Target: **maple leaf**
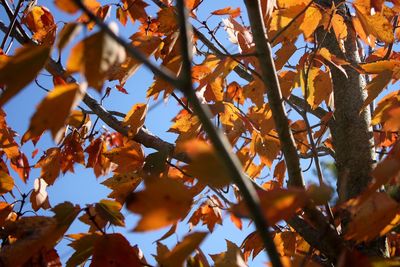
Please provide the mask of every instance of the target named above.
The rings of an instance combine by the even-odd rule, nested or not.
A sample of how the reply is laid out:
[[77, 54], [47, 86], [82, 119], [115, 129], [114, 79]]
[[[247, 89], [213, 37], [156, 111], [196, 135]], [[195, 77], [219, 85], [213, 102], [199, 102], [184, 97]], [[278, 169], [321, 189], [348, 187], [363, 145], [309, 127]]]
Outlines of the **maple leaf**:
[[89, 157], [88, 156], [86, 167], [90, 167], [93, 168], [95, 176], [98, 177], [107, 174], [110, 168], [110, 161], [103, 153], [107, 151], [107, 146], [105, 141], [104, 138], [100, 137], [91, 142], [89, 146], [85, 149], [85, 152], [88, 153]]
[[103, 152], [103, 155], [109, 159], [112, 163], [118, 164], [114, 172], [119, 173], [126, 173], [139, 170], [143, 165], [145, 160], [142, 148], [139, 144], [133, 141], [128, 141], [121, 147], [115, 148], [106, 152]]
[[[384, 235], [400, 222], [400, 215], [398, 215], [400, 210], [400, 205], [394, 200], [389, 197], [386, 193], [374, 192], [365, 199], [365, 197], [361, 196], [355, 199], [351, 199], [343, 205], [351, 214], [351, 220], [346, 230], [345, 238], [354, 240], [358, 242], [371, 240], [376, 237]], [[368, 224], [364, 223], [368, 219]]]
[[[49, 46], [36, 46], [26, 45], [16, 51], [15, 55], [11, 57], [7, 57], [3, 55], [0, 55], [0, 84], [6, 85], [6, 90], [0, 95], [0, 106], [2, 106], [9, 100], [17, 94], [35, 78], [39, 72], [44, 66], [49, 56], [51, 49]], [[21, 72], [25, 75], [20, 75]]]
[[117, 174], [101, 183], [112, 190], [113, 190], [108, 196], [108, 197], [113, 198], [117, 201], [121, 203], [121, 204], [124, 203], [126, 198], [129, 194], [129, 193], [134, 191], [141, 182], [142, 181], [142, 177], [138, 174], [135, 172], [128, 172], [130, 173]]
[[168, 178], [155, 178], [156, 180], [147, 182], [145, 190], [138, 192], [131, 193], [126, 200], [126, 206], [128, 210], [143, 215], [134, 229], [136, 231], [146, 231], [158, 229], [169, 225], [175, 223], [186, 216], [190, 209], [193, 201], [193, 196], [186, 186], [179, 182]]
[[54, 21], [53, 15], [51, 13], [46, 7], [36, 5], [28, 8], [22, 22], [26, 24], [29, 29], [33, 32], [33, 39], [38, 41], [41, 43], [45, 43], [51, 45], [54, 43], [56, 30], [57, 27]]
[[199, 182], [210, 186], [214, 188], [221, 188], [231, 183], [229, 173], [226, 169], [224, 164], [223, 164], [211, 145], [201, 140], [194, 139], [183, 143], [179, 144], [177, 148], [178, 151], [185, 151], [191, 160], [191, 162], [185, 168], [188, 174], [192, 176], [197, 178]]
[[[265, 191], [258, 191], [259, 196], [262, 208], [262, 210], [268, 221], [271, 225], [277, 223], [278, 221], [288, 219], [292, 217], [296, 212], [298, 210], [306, 204], [308, 198], [305, 191], [300, 190], [296, 189], [282, 189], [278, 188], [273, 190]], [[243, 202], [242, 202], [232, 207], [232, 210], [236, 216], [243, 217], [247, 217], [249, 213]]]
[[[109, 69], [116, 65], [121, 64], [125, 59], [126, 56], [125, 51], [118, 43], [107, 34], [101, 31], [94, 34], [75, 45], [72, 49], [71, 54], [67, 62], [67, 70], [72, 73], [76, 72], [80, 72], [85, 76], [89, 86], [93, 86], [96, 90], [101, 91], [104, 83], [108, 76]], [[114, 27], [110, 25], [111, 28], [116, 28]]]
[[32, 116], [29, 128], [24, 139], [24, 140], [37, 138], [47, 129], [51, 130], [52, 135], [56, 142], [59, 142], [63, 136], [65, 123], [72, 109], [75, 108], [83, 97], [86, 89], [78, 84], [67, 84], [57, 86], [45, 97], [39, 105], [34, 115]]
[[186, 258], [197, 248], [198, 248], [201, 243], [207, 235], [207, 233], [201, 232], [194, 232], [184, 237], [182, 241], [175, 246], [171, 251], [169, 251], [158, 258], [158, 263], [162, 266], [170, 267], [177, 266], [181, 266]]
[[227, 251], [225, 252], [219, 253], [221, 254], [210, 255], [211, 257], [214, 261], [214, 266], [217, 267], [225, 267], [230, 266], [243, 267], [247, 267], [247, 265], [244, 260], [244, 257], [240, 249], [237, 245], [232, 242], [228, 240], [226, 240], [227, 246]]
[[212, 200], [208, 199], [207, 201], [200, 205], [200, 207], [194, 212], [189, 220], [190, 224], [194, 226], [198, 224], [201, 221], [199, 220], [203, 221], [203, 225], [207, 225], [208, 231], [213, 232], [215, 225], [218, 224], [222, 225], [222, 218], [221, 209], [217, 206], [221, 204], [216, 197], [213, 197]]
[[137, 134], [140, 129], [144, 124], [145, 117], [147, 112], [147, 106], [146, 104], [138, 103], [140, 104], [135, 104], [131, 109], [126, 115], [123, 123], [124, 125], [129, 127], [129, 131], [128, 133], [130, 137], [131, 137]]
[[48, 149], [43, 157], [36, 163], [35, 168], [42, 168], [41, 171], [40, 177], [44, 179], [44, 180], [48, 185], [52, 185], [55, 181], [57, 177], [58, 177], [61, 170], [61, 151], [60, 149], [56, 147], [57, 148], [52, 148]]

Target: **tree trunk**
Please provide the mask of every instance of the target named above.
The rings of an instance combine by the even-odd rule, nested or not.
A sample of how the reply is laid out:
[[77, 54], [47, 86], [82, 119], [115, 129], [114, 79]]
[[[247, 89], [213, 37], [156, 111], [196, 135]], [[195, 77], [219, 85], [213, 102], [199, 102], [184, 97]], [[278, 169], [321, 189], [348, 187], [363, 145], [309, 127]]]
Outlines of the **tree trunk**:
[[[339, 198], [339, 202], [343, 202], [355, 197], [365, 190], [368, 184], [371, 180], [371, 172], [373, 168], [375, 156], [373, 134], [370, 124], [371, 120], [370, 107], [360, 110], [366, 97], [365, 87], [366, 83], [364, 76], [358, 72], [351, 66], [344, 66], [347, 75], [335, 67], [331, 65], [331, 72], [333, 84], [334, 104], [334, 121], [331, 128], [332, 139], [335, 152], [335, 162], [338, 173], [337, 182], [337, 191]], [[347, 27], [348, 34], [343, 46], [343, 51], [339, 46], [338, 42], [333, 32], [327, 32], [321, 29], [317, 30], [317, 39], [321, 47], [327, 48], [330, 52], [338, 57], [343, 58], [354, 66], [360, 64], [360, 57], [358, 47], [357, 37], [352, 24], [350, 15], [346, 6], [343, 3], [338, 13], [343, 16]], [[369, 255], [374, 256], [388, 256], [388, 250], [385, 238], [381, 238], [362, 246], [359, 249]], [[332, 4], [332, 0], [327, 0], [329, 3], [330, 7]], [[341, 223], [345, 227], [346, 219]], [[335, 1], [337, 7], [339, 1]]]

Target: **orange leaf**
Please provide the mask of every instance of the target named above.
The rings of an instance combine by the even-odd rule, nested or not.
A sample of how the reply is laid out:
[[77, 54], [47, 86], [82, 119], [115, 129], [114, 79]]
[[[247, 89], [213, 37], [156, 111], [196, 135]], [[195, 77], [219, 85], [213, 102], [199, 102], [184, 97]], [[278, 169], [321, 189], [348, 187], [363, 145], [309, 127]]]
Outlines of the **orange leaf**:
[[[101, 31], [100, 31], [85, 39], [77, 44], [72, 48], [70, 56], [67, 62], [67, 70], [72, 73], [76, 72], [80, 72], [85, 76], [89, 86], [93, 87], [100, 92], [106, 79], [108, 78], [110, 69], [115, 65], [121, 64], [125, 59], [125, 49], [123, 48], [107, 34]], [[117, 24], [111, 24], [110, 27], [116, 31]]]
[[129, 194], [130, 193], [134, 191], [141, 182], [142, 181], [142, 177], [136, 172], [128, 172], [130, 173], [117, 174], [101, 183], [111, 189], [112, 191], [108, 196], [108, 197], [113, 198], [117, 201], [122, 204], [124, 203], [126, 198]]
[[139, 232], [159, 229], [174, 223], [185, 217], [191, 208], [193, 195], [188, 188], [178, 181], [166, 178], [157, 178], [153, 181], [146, 182], [146, 187], [143, 191], [131, 193], [126, 200], [126, 207], [129, 210], [142, 216], [134, 230]]
[[232, 9], [232, 7], [227, 7], [225, 8], [216, 10], [212, 12], [211, 13], [211, 14], [216, 15], [229, 15], [233, 18], [234, 18], [240, 15], [241, 11], [240, 8]]
[[[308, 200], [306, 192], [301, 190], [293, 189], [282, 189], [278, 188], [268, 191], [258, 191], [259, 196], [263, 213], [271, 226], [281, 220], [291, 219], [290, 218], [295, 215], [297, 211], [305, 205]], [[243, 200], [240, 203], [232, 207], [232, 210], [236, 216], [243, 217], [249, 217], [249, 213], [246, 205]]]
[[213, 233], [214, 228], [217, 223], [221, 225], [222, 225], [222, 215], [221, 210], [217, 205], [219, 201], [218, 202], [216, 198], [213, 198], [212, 202], [210, 199], [205, 202], [194, 212], [189, 220], [191, 227], [197, 225], [200, 221], [200, 219], [203, 223], [203, 225], [207, 225], [208, 230]]
[[385, 71], [380, 73], [370, 81], [370, 83], [366, 86], [365, 90], [367, 90], [368, 94], [368, 96], [364, 102], [360, 110], [360, 112], [370, 104], [386, 87], [390, 82], [392, 79], [392, 72], [390, 71]]
[[58, 177], [61, 169], [61, 153], [59, 148], [51, 148], [46, 151], [45, 156], [43, 156], [35, 166], [35, 168], [42, 168], [40, 176], [47, 184], [52, 185], [57, 177]]
[[214, 188], [221, 188], [231, 183], [229, 173], [211, 145], [203, 141], [197, 139], [193, 139], [185, 142], [178, 145], [177, 150], [179, 151], [186, 152], [188, 156], [191, 160], [189, 164], [185, 168], [188, 174], [198, 179], [200, 183], [208, 185]]
[[128, 141], [130, 142], [125, 143], [123, 147], [119, 147], [103, 153], [103, 155], [107, 157], [110, 161], [118, 165], [114, 171], [118, 173], [126, 173], [139, 170], [144, 164], [144, 156], [143, 151], [140, 144], [133, 141]]
[[135, 104], [131, 109], [126, 115], [123, 122], [124, 125], [129, 127], [129, 136], [131, 137], [137, 134], [140, 129], [143, 125], [145, 120], [145, 118], [147, 111], [147, 106], [146, 104], [138, 103], [140, 104]]
[[0, 95], [0, 106], [2, 106], [9, 100], [17, 94], [34, 79], [45, 64], [50, 54], [51, 48], [47, 46], [33, 46], [27, 45], [17, 50], [15, 55], [11, 57], [0, 56], [0, 84], [4, 84], [8, 88]]
[[348, 201], [343, 205], [351, 213], [351, 220], [348, 225], [348, 229], [345, 235], [346, 239], [354, 240], [358, 242], [369, 241], [377, 237], [385, 234], [400, 222], [400, 205], [385, 193], [379, 192], [374, 192], [366, 199], [362, 196]]
[[51, 132], [53, 137], [57, 143], [61, 140], [64, 132], [64, 125], [67, 118], [70, 113], [78, 104], [83, 97], [86, 89], [74, 83], [75, 84], [69, 84], [56, 86], [45, 98], [39, 105], [35, 113], [31, 119], [29, 130], [31, 139], [40, 136], [48, 128]]
[[36, 5], [27, 9], [28, 11], [23, 19], [23, 21], [34, 34], [33, 34], [32, 38], [40, 42], [41, 43], [45, 43], [51, 45], [54, 43], [56, 30], [56, 25], [52, 13], [45, 7]]
[[179, 243], [170, 251], [162, 255], [158, 260], [159, 264], [162, 266], [169, 267], [182, 266], [185, 260], [195, 249], [199, 247], [199, 246], [207, 235], [207, 233], [201, 232], [195, 232], [185, 236], [183, 240]]
[[2, 195], [9, 192], [13, 189], [14, 185], [14, 181], [12, 177], [7, 174], [6, 172], [2, 171], [0, 171], [0, 195]]

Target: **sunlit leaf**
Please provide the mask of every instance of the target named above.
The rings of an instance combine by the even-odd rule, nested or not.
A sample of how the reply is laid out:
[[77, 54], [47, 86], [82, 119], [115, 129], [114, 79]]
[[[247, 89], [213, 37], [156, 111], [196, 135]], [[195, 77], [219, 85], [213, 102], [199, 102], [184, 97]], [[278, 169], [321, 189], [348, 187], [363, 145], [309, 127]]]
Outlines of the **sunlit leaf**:
[[39, 72], [44, 66], [50, 54], [51, 48], [47, 46], [33, 46], [27, 45], [16, 50], [16, 54], [12, 57], [0, 56], [0, 84], [6, 85], [6, 90], [0, 95], [0, 106], [2, 106], [9, 100], [17, 94], [35, 78]]
[[141, 218], [134, 230], [139, 232], [144, 231], [155, 230], [172, 224], [183, 218], [189, 211], [193, 201], [191, 192], [181, 183], [177, 181], [165, 178], [161, 178], [147, 183], [145, 190], [138, 192], [131, 193], [128, 197], [126, 203], [127, 210], [140, 214]]

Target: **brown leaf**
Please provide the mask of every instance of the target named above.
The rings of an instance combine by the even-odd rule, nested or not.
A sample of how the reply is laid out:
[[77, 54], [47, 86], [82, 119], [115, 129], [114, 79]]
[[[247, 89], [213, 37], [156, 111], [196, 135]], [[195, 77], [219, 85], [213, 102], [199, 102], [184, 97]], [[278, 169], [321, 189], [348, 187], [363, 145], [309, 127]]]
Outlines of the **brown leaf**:
[[26, 45], [25, 47], [19, 48], [14, 56], [9, 57], [3, 56], [5, 55], [0, 56], [0, 84], [6, 85], [6, 90], [0, 95], [0, 106], [2, 106], [9, 100], [17, 94], [35, 78], [39, 72], [44, 66], [49, 56], [51, 49], [49, 46], [34, 46]]
[[141, 267], [143, 266], [137, 255], [135, 250], [124, 237], [120, 234], [116, 233], [117, 234], [107, 234], [96, 238], [93, 253], [93, 257], [92, 262], [90, 266], [103, 267], [122, 266]]

